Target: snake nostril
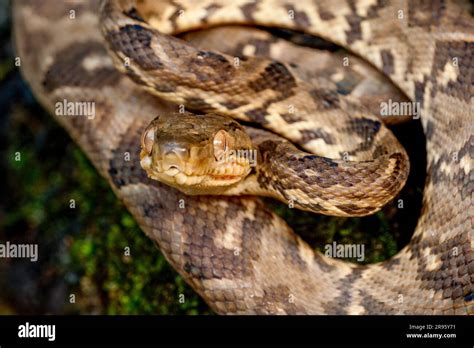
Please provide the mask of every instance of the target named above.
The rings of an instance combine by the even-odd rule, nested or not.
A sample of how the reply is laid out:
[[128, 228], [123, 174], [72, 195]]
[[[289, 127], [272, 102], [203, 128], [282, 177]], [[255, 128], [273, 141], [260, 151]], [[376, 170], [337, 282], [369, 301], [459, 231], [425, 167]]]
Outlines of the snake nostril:
[[173, 171], [173, 170], [177, 171], [181, 171], [181, 167], [177, 164], [166, 164], [163, 166], [163, 170], [166, 172], [167, 171], [171, 171], [169, 170]]

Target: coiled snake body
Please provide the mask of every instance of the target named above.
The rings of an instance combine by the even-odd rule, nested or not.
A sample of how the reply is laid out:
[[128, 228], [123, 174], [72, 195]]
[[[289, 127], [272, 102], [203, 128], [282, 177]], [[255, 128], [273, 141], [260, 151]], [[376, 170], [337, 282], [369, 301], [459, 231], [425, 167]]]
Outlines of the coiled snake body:
[[[93, 101], [97, 109], [93, 118], [55, 116], [82, 148], [133, 214], [146, 234], [157, 243], [169, 261], [217, 313], [438, 314], [472, 314], [474, 270], [472, 196], [473, 159], [472, 84], [474, 44], [474, 28], [466, 4], [451, 2], [446, 3], [362, 1], [232, 1], [138, 1], [103, 1], [101, 21], [97, 1], [64, 3], [22, 0], [15, 2], [15, 35], [23, 72], [41, 102], [52, 112], [57, 101]], [[139, 163], [140, 136], [154, 116], [176, 110], [175, 106], [149, 95], [149, 91], [190, 108], [223, 113], [249, 121], [256, 121], [300, 145], [304, 149], [336, 160], [295, 152], [295, 163], [316, 162], [320, 171], [311, 172], [310, 167], [266, 168], [266, 172], [303, 172], [317, 186], [330, 189], [326, 197], [321, 189], [307, 201], [300, 199], [307, 187], [301, 184], [280, 190], [283, 201], [293, 199], [305, 209], [338, 215], [363, 215], [379, 209], [403, 184], [408, 168], [404, 161], [405, 154], [391, 134], [374, 118], [351, 102], [322, 88], [299, 88], [307, 83], [296, 78], [292, 66], [262, 59], [242, 59], [242, 66], [223, 69], [232, 57], [194, 49], [164, 34], [214, 25], [235, 23], [254, 24], [302, 30], [345, 47], [367, 60], [385, 74], [412, 100], [421, 103], [421, 119], [427, 139], [428, 166], [422, 213], [411, 242], [393, 258], [385, 262], [363, 267], [328, 258], [314, 252], [256, 197], [185, 196], [178, 191], [148, 178]], [[363, 172], [375, 174], [347, 185], [346, 197], [355, 198], [359, 205], [342, 202], [331, 189], [359, 169], [365, 160]], [[116, 70], [106, 50], [99, 24], [113, 50], [117, 66], [146, 87], [146, 92]], [[331, 131], [315, 130], [321, 123], [309, 114], [316, 109], [321, 112]], [[278, 149], [267, 145], [275, 140], [273, 135], [262, 140], [260, 151], [270, 156]], [[353, 141], [333, 130], [343, 124], [357, 139]], [[368, 184], [375, 188], [358, 198], [355, 194]], [[346, 149], [349, 165], [336, 161]], [[274, 187], [272, 176], [258, 184]], [[282, 111], [290, 104], [297, 107], [295, 113]], [[347, 116], [352, 109], [357, 111], [356, 121]], [[142, 18], [161, 31], [156, 33]], [[124, 64], [124, 58], [131, 58], [131, 64]]]

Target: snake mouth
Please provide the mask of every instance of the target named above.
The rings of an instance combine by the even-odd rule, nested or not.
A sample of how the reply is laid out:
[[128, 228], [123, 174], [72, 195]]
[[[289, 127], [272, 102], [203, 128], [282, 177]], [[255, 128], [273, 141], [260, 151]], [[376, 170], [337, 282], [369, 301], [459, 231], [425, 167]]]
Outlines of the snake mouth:
[[184, 169], [180, 166], [175, 164], [167, 164], [164, 160], [157, 161], [153, 161], [151, 156], [143, 156], [140, 163], [147, 173], [150, 178], [167, 184], [177, 188], [189, 194], [201, 194], [201, 190], [208, 192], [209, 189], [221, 187], [227, 187], [239, 182], [249, 174], [250, 168], [242, 164], [236, 162], [232, 163], [226, 163], [216, 167], [199, 170], [185, 166]]

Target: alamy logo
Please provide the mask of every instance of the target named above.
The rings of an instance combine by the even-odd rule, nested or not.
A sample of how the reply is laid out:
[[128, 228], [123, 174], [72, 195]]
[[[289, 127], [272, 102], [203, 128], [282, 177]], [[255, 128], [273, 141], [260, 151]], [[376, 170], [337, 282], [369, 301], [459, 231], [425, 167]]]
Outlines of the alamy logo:
[[254, 149], [240, 149], [238, 150], [230, 150], [224, 153], [218, 158], [216, 159], [220, 162], [245, 162], [247, 161], [251, 167], [255, 167], [257, 163], [257, 151]]
[[382, 102], [380, 106], [380, 116], [411, 116], [415, 119], [420, 119], [421, 106], [419, 102], [402, 102], [392, 101], [392, 99], [389, 99], [388, 102]]
[[61, 102], [57, 102], [55, 105], [55, 114], [58, 116], [83, 116], [89, 119], [95, 119], [95, 102], [73, 102], [65, 99]]
[[356, 258], [360, 262], [364, 260], [365, 254], [365, 246], [362, 244], [338, 244], [334, 242], [331, 244], [325, 244], [325, 256], [335, 258]]
[[18, 244], [10, 243], [8, 240], [5, 244], [0, 243], [0, 258], [29, 258], [32, 262], [36, 262], [38, 259], [38, 244]]
[[41, 325], [31, 324], [27, 322], [23, 325], [19, 325], [18, 330], [18, 337], [23, 338], [46, 338], [50, 341], [55, 341], [55, 325]]

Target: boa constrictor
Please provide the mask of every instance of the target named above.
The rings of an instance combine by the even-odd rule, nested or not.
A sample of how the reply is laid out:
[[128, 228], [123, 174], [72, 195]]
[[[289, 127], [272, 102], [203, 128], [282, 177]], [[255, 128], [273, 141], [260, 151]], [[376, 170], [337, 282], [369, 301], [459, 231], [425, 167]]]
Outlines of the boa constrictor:
[[[374, 265], [360, 266], [325, 257], [314, 252], [257, 198], [189, 196], [147, 178], [139, 163], [140, 135], [156, 114], [175, 111], [175, 106], [152, 96], [116, 70], [105, 48], [105, 42], [100, 30], [99, 5], [96, 1], [77, 1], [67, 2], [20, 0], [14, 3], [15, 36], [23, 73], [42, 104], [53, 112], [57, 101], [95, 102], [95, 118], [55, 116], [82, 148], [135, 217], [146, 234], [156, 242], [169, 261], [217, 313], [300, 314], [306, 313], [349, 314], [474, 314], [473, 290], [474, 272], [472, 197], [473, 160], [472, 85], [474, 42], [474, 29], [467, 5], [461, 2], [363, 1], [336, 0], [316, 2], [312, 1], [218, 0], [188, 1], [139, 1], [136, 8], [124, 1], [125, 14], [134, 25], [147, 28], [142, 17], [165, 34], [217, 24], [238, 23], [286, 27], [319, 36], [347, 48], [365, 59], [385, 74], [412, 100], [422, 104], [421, 119], [427, 140], [428, 165], [422, 212], [413, 237], [409, 244], [390, 260]], [[164, 55], [155, 57], [156, 49], [146, 34], [137, 38], [138, 46], [127, 53], [153, 58], [146, 62], [152, 68], [163, 61]], [[136, 80], [147, 83], [146, 71], [135, 71], [133, 62], [127, 72]], [[270, 123], [272, 114], [260, 111], [247, 115]], [[197, 109], [200, 101], [186, 94], [184, 102]], [[162, 94], [175, 86], [164, 83], [161, 87]], [[163, 35], [166, 45], [173, 47], [174, 41]], [[312, 133], [305, 141], [325, 136]], [[301, 138], [290, 132], [287, 137], [296, 141]], [[131, 161], [124, 160], [124, 154], [130, 154]], [[207, 77], [217, 78], [207, 69]], [[176, 54], [180, 53], [180, 46], [176, 43]], [[238, 107], [226, 104], [227, 110]]]

